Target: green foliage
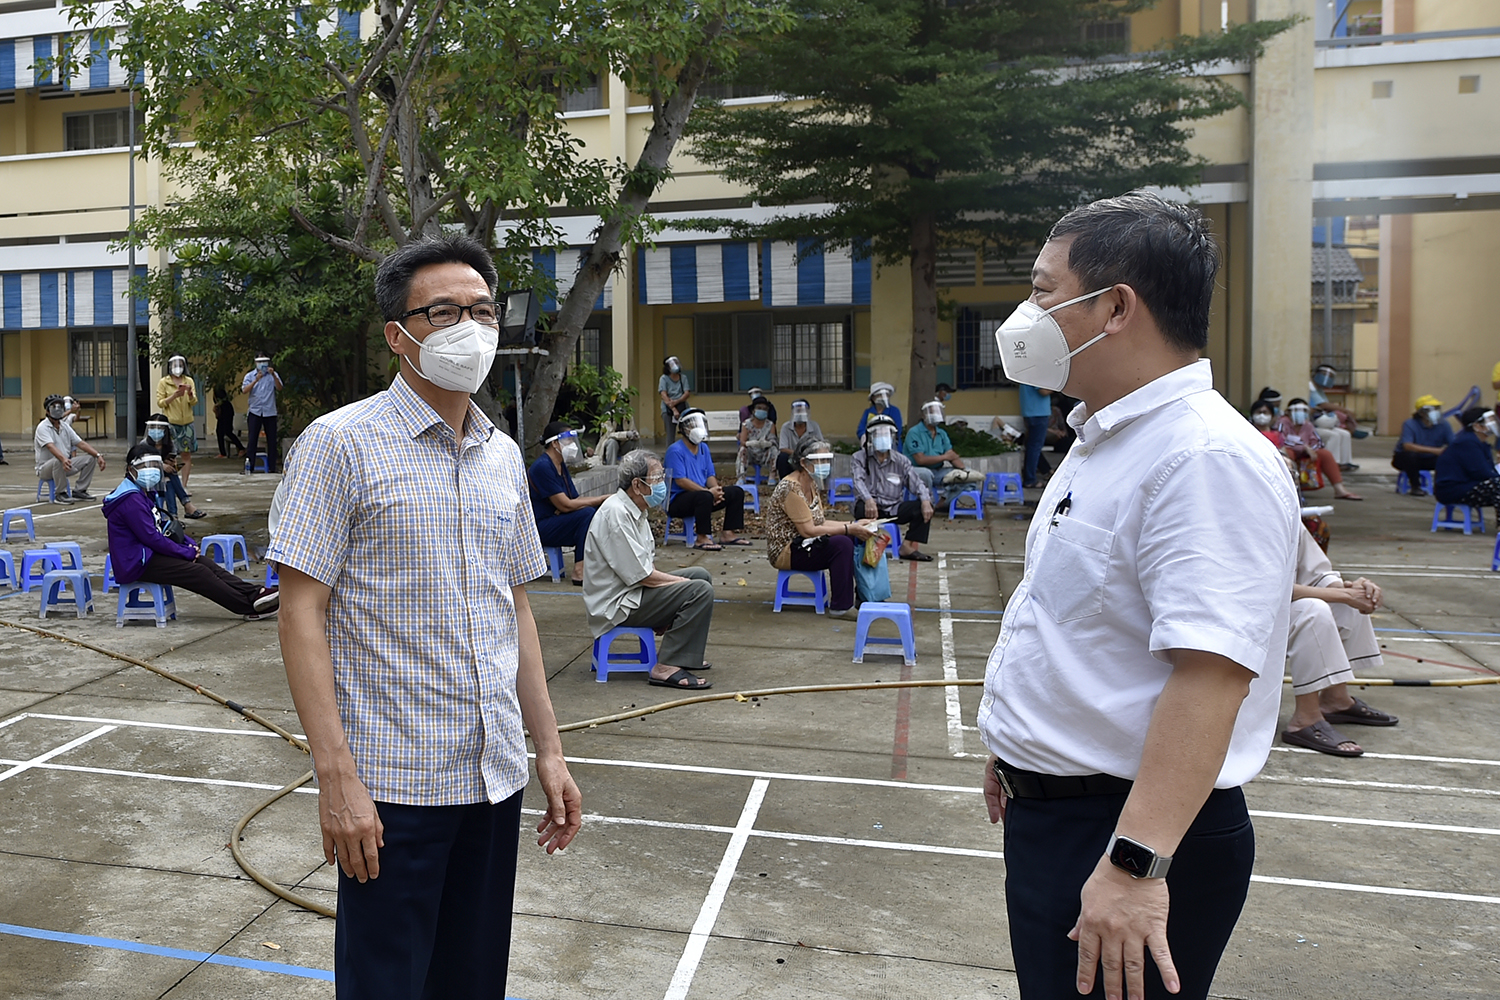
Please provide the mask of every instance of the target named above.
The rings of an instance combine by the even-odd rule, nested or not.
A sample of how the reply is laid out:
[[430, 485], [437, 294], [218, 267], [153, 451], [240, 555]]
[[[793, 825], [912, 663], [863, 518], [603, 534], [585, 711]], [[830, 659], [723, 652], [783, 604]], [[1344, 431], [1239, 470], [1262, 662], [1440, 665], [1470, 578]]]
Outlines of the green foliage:
[[[204, 391], [214, 386], [236, 391], [257, 353], [271, 356], [284, 382], [278, 400], [296, 422], [356, 400], [384, 383], [371, 368], [372, 349], [382, 344], [372, 292], [373, 265], [333, 249], [266, 204], [259, 191], [247, 190], [233, 196], [209, 185], [182, 203], [146, 212], [142, 226], [177, 258], [175, 268], [151, 271], [142, 289], [163, 316], [162, 335], [152, 347], [158, 360], [180, 353], [189, 358]], [[338, 221], [331, 195], [326, 191], [310, 210], [321, 225], [334, 227]]]
[[688, 128], [696, 155], [753, 192], [747, 197], [765, 206], [828, 202], [834, 207], [816, 216], [788, 215], [759, 226], [695, 219], [694, 226], [728, 227], [741, 237], [817, 237], [837, 246], [868, 238], [882, 263], [905, 263], [911, 256], [913, 220], [930, 219], [945, 246], [980, 246], [1007, 259], [1037, 245], [1056, 218], [1079, 203], [1146, 185], [1197, 184], [1203, 161], [1187, 152], [1191, 124], [1244, 104], [1244, 96], [1224, 78], [1195, 75], [1214, 62], [1253, 59], [1265, 41], [1291, 22], [1259, 22], [1196, 38], [1177, 38], [1161, 51], [1118, 60], [1081, 41], [1085, 23], [1114, 19], [1150, 4], [1071, 0], [973, 0], [961, 4], [926, 0], [794, 0], [795, 28], [750, 40], [729, 80], [775, 82], [778, 91], [807, 98], [794, 104], [702, 108]]
[[603, 421], [610, 420], [618, 427], [631, 418], [638, 391], [635, 387], [625, 388], [622, 373], [610, 367], [598, 368], [582, 362], [572, 365], [564, 380], [563, 390], [559, 395], [559, 402], [567, 401], [568, 407], [560, 418], [576, 429], [596, 432]]
[[1018, 450], [1015, 445], [1001, 440], [984, 431], [971, 428], [945, 425], [953, 450], [960, 456], [966, 458], [987, 456], [1011, 452]]

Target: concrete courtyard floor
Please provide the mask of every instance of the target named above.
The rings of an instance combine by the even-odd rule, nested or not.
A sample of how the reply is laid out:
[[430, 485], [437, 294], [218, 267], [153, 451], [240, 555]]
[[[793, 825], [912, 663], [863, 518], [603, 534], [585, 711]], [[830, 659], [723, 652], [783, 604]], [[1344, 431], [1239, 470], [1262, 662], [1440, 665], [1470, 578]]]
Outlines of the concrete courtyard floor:
[[[509, 995], [528, 1000], [679, 998], [1017, 997], [1004, 911], [1001, 830], [987, 823], [979, 790], [984, 749], [974, 729], [977, 687], [779, 696], [690, 707], [564, 736], [587, 816], [574, 847], [550, 858], [522, 836]], [[240, 716], [135, 666], [0, 623], [0, 997], [332, 997], [333, 921], [276, 899], [240, 872], [227, 847], [232, 824], [270, 792], [308, 769], [307, 757]], [[1221, 997], [1493, 997], [1500, 994], [1500, 688], [1373, 687], [1359, 694], [1402, 718], [1397, 729], [1351, 729], [1369, 752], [1355, 761], [1276, 747], [1263, 776], [1246, 789], [1259, 834], [1255, 882], [1213, 989]], [[1028, 509], [988, 507], [985, 518], [936, 525], [927, 564], [893, 564], [893, 597], [913, 604], [918, 662], [873, 652], [852, 664], [854, 624], [770, 606], [775, 576], [760, 547], [716, 554], [659, 549], [658, 566], [700, 565], [714, 573], [718, 597], [709, 651], [715, 692], [824, 683], [982, 677], [1006, 596], [1017, 584]], [[1388, 655], [1383, 678], [1478, 678], [1500, 674], [1500, 574], [1490, 573], [1494, 525], [1484, 535], [1430, 534], [1431, 502], [1394, 494], [1387, 439], [1360, 442], [1362, 504], [1341, 502], [1330, 519], [1334, 564], [1383, 585], [1387, 602], [1376, 623]], [[91, 618], [37, 620], [38, 595], [0, 593], [0, 622], [26, 622], [147, 659], [300, 731], [281, 666], [275, 622], [245, 622], [194, 596], [179, 594], [177, 622], [114, 628], [112, 595]], [[582, 720], [674, 698], [632, 673], [595, 683], [579, 590], [542, 579], [529, 587], [559, 720]], [[243, 849], [275, 881], [333, 905], [335, 878], [322, 861], [314, 795], [286, 796], [248, 827]], [[264, 547], [264, 515], [276, 477], [235, 475], [235, 462], [200, 459], [191, 492], [209, 514], [194, 533], [238, 532]], [[39, 541], [79, 541], [88, 567], [100, 573], [106, 546], [98, 505], [34, 505], [29, 450], [8, 441], [11, 465], [0, 468], [0, 505], [33, 507]], [[100, 497], [118, 482], [120, 446], [103, 441], [111, 466], [92, 487]]]

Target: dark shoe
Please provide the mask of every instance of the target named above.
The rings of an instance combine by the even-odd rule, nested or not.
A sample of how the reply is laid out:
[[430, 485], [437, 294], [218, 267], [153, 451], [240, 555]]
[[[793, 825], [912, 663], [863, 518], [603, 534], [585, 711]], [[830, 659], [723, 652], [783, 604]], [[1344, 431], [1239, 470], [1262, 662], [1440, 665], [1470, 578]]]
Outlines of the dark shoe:
[[207, 516], [206, 512], [199, 509], [189, 513], [185, 513], [184, 517], [191, 519], [199, 519]]
[[1354, 724], [1385, 727], [1398, 725], [1399, 718], [1374, 708], [1355, 697], [1351, 706], [1332, 712], [1323, 712], [1324, 719], [1333, 724]]
[[1280, 738], [1284, 744], [1297, 746], [1336, 756], [1349, 757], [1357, 757], [1363, 754], [1363, 749], [1353, 750], [1342, 749], [1342, 743], [1357, 743], [1347, 738], [1326, 721], [1321, 721], [1303, 729], [1283, 731]]
[[9, 465], [8, 461], [7, 461], [2, 458], [0, 458], [0, 465]]
[[265, 619], [276, 618], [279, 609], [273, 609], [267, 612], [259, 614], [253, 614], [244, 616], [244, 620], [249, 621], [257, 621]]
[[900, 554], [899, 558], [903, 560], [918, 562], [932, 562], [932, 556], [918, 550], [905, 554]]
[[59, 493], [53, 502], [62, 505], [71, 505], [75, 502], [73, 497], [70, 496], [65, 493]]
[[712, 687], [712, 683], [696, 676], [684, 669], [679, 669], [667, 678], [663, 679], [652, 677], [648, 674], [648, 680], [651, 685], [690, 690], [703, 690]]
[[1409, 495], [1413, 497], [1421, 498], [1429, 496], [1429, 494], [1426, 490], [1419, 488], [1414, 488], [1410, 491]]
[[1359, 470], [1359, 465], [1352, 463], [1344, 463], [1339, 466], [1340, 470], [1344, 472], [1349, 472]]
[[96, 498], [93, 495], [83, 490], [78, 489], [74, 489], [71, 494], [74, 500], [92, 500]]
[[274, 613], [279, 607], [279, 592], [278, 588], [263, 587], [253, 602], [254, 609], [259, 614], [264, 615], [268, 613]]

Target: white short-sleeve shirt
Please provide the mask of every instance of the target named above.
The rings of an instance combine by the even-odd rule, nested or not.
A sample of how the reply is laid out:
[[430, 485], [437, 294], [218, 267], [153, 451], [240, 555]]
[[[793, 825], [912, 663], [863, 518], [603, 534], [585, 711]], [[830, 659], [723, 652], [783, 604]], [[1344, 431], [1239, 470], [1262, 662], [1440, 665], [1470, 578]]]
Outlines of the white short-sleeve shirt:
[[999, 637], [989, 659], [978, 724], [988, 749], [1016, 767], [1059, 776], [1100, 773], [1135, 779], [1152, 713], [1172, 669], [1165, 654], [1174, 648], [1220, 653], [1256, 674], [1240, 710], [1216, 788], [1237, 787], [1263, 768], [1275, 731], [1285, 658], [1299, 510], [1293, 484], [1273, 446], [1213, 389], [1210, 362], [1202, 360], [1160, 377], [1090, 416], [1082, 403], [1068, 417], [1079, 438], [1047, 486], [1028, 534], [1024, 578], [1008, 601]]

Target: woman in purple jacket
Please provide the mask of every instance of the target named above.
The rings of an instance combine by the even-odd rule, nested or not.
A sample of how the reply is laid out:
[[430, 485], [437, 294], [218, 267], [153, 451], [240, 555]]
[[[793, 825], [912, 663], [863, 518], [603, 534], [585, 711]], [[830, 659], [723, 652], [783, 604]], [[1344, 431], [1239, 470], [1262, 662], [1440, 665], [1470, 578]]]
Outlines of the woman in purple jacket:
[[172, 539], [163, 531], [172, 519], [156, 501], [156, 492], [163, 483], [163, 464], [159, 451], [145, 442], [135, 445], [126, 456], [126, 478], [105, 498], [102, 510], [107, 522], [109, 548], [115, 579], [123, 585], [144, 581], [182, 588], [205, 597], [236, 614], [252, 619], [274, 615], [280, 604], [277, 588], [265, 588], [232, 575], [199, 551], [195, 541], [185, 535], [182, 544]]

